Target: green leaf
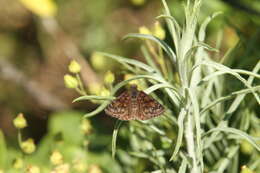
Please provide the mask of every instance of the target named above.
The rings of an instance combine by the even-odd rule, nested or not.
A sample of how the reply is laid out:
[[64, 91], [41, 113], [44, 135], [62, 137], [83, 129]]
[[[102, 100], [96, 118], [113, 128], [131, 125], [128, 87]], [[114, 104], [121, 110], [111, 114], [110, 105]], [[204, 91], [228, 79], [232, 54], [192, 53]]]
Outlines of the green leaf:
[[214, 48], [213, 48], [207, 44], [206, 43], [198, 42], [197, 45], [194, 46], [189, 49], [186, 53], [184, 59], [180, 62], [182, 63], [186, 63], [186, 61], [187, 61], [192, 57], [196, 58], [193, 56], [195, 54], [198, 48], [202, 47], [210, 51], [213, 51], [218, 52], [218, 49]]
[[122, 39], [126, 39], [131, 37], [144, 39], [148, 39], [153, 41], [160, 45], [162, 48], [173, 61], [173, 62], [176, 66], [176, 56], [175, 54], [168, 44], [156, 37], [151, 35], [143, 34], [136, 34], [132, 33], [134, 34], [128, 34]]
[[[181, 33], [181, 28], [180, 26], [174, 17], [170, 15], [160, 15], [156, 17], [156, 19], [165, 18], [165, 19], [167, 23], [167, 25], [170, 30], [171, 35], [173, 40], [175, 44], [176, 45], [177, 45], [180, 39]], [[166, 11], [166, 13], [170, 14], [168, 10], [169, 10], [166, 4], [164, 4]]]
[[170, 19], [171, 18], [172, 18], [169, 8], [165, 0], [162, 0], [162, 1], [165, 11], [166, 16], [170, 16], [170, 18], [166, 18], [167, 25], [171, 34], [174, 44], [177, 56], [178, 55], [179, 55], [180, 40], [181, 34], [181, 29], [179, 25], [175, 19]]
[[223, 132], [236, 134], [237, 135], [246, 140], [250, 143], [259, 151], [260, 151], [260, 147], [257, 143], [257, 142], [253, 137], [242, 131], [234, 128], [220, 126], [220, 127], [215, 128], [210, 130], [203, 135], [204, 136], [205, 136], [213, 132], [223, 131]]
[[62, 139], [67, 143], [75, 145], [81, 145], [84, 139], [84, 134], [79, 132], [82, 130], [80, 129], [82, 120], [83, 113], [74, 111], [64, 111], [62, 112], [57, 112], [49, 116], [51, 117], [51, 118], [48, 125], [48, 129], [50, 134], [53, 135], [61, 134]]
[[118, 132], [120, 127], [123, 122], [124, 121], [118, 120], [117, 119], [115, 127], [113, 131], [112, 142], [112, 158], [114, 159], [115, 158], [116, 150], [116, 144]]
[[[241, 94], [239, 95], [238, 95], [232, 103], [227, 111], [227, 116], [228, 114], [231, 115], [236, 109], [237, 111], [237, 108], [240, 104], [244, 98], [246, 94]], [[252, 72], [252, 74], [256, 74], [254, 75], [251, 75], [249, 77], [247, 81], [250, 86], [253, 82], [255, 78], [260, 78], [260, 77], [258, 74], [257, 74], [260, 69], [260, 61], [258, 61], [258, 62], [255, 66]], [[259, 77], [255, 76], [256, 75], [258, 75]], [[229, 119], [231, 117], [230, 115]], [[252, 89], [253, 91], [253, 88]]]
[[202, 153], [203, 153], [202, 150], [201, 132], [202, 130], [200, 124], [200, 118], [199, 105], [197, 97], [194, 93], [193, 90], [193, 88], [188, 88], [188, 94], [192, 104], [193, 113], [195, 121], [196, 137], [197, 146], [197, 150], [196, 152], [202, 168], [204, 168], [204, 165]]
[[149, 66], [150, 65], [156, 72], [157, 73], [161, 75], [161, 73], [157, 66], [156, 65], [153, 59], [148, 52], [147, 48], [143, 45], [141, 47], [142, 54], [143, 53], [145, 59]]
[[178, 117], [178, 133], [176, 145], [173, 153], [170, 159], [170, 161], [175, 160], [175, 159], [180, 148], [182, 144], [183, 135], [184, 127], [183, 121], [184, 121], [185, 116], [187, 113], [185, 109], [183, 108], [182, 108]]
[[73, 103], [78, 101], [87, 100], [114, 100], [115, 98], [116, 97], [108, 96], [103, 96], [89, 95], [84, 95], [86, 96], [81, 96], [73, 100]]
[[168, 88], [172, 89], [176, 96], [179, 98], [181, 96], [179, 96], [177, 88], [176, 88], [173, 86], [167, 83], [163, 83], [161, 84], [155, 84], [148, 88], [143, 91], [148, 94], [149, 94], [153, 92], [158, 89], [163, 88]]
[[205, 60], [203, 61], [197, 65], [193, 67], [192, 71], [201, 65], [203, 65], [210, 66], [215, 68], [219, 71], [224, 72], [228, 74], [230, 74], [235, 77], [239, 80], [248, 88], [249, 88], [256, 99], [259, 105], [260, 103], [260, 99], [259, 97], [252, 88], [250, 84], [235, 71], [221, 64], [208, 60]]
[[154, 73], [155, 71], [156, 70], [151, 67], [141, 62], [136, 60], [123, 57], [116, 55], [111, 54], [102, 52], [96, 52], [102, 55], [115, 60], [120, 63], [124, 63], [132, 65], [136, 67], [138, 67], [150, 73]]
[[108, 101], [104, 101], [100, 106], [93, 111], [88, 113], [84, 115], [84, 118], [88, 118], [96, 115], [105, 109], [106, 107], [110, 102]]
[[180, 167], [178, 171], [178, 173], [186, 173], [186, 171], [188, 164], [186, 160], [184, 159], [183, 159]]
[[198, 46], [202, 47], [210, 51], [219, 52], [219, 50], [215, 48], [214, 48], [207, 44], [202, 42], [198, 42], [198, 44], [197, 42]]
[[[260, 86], [255, 86], [257, 87], [253, 87], [250, 89], [245, 89], [234, 92], [233, 92], [227, 96], [224, 96], [217, 99], [213, 101], [203, 108], [200, 112], [200, 113], [202, 116], [206, 116], [207, 115], [202, 115], [204, 112], [210, 110], [210, 108], [221, 102], [231, 99], [237, 96], [238, 95], [247, 94], [252, 93], [252, 89], [254, 91], [260, 91]], [[201, 118], [204, 119], [204, 117]]]
[[214, 12], [216, 13], [212, 13], [214, 14], [206, 18], [200, 27], [199, 34], [199, 41], [204, 41], [206, 33], [206, 28], [210, 21], [211, 21], [216, 17], [221, 14], [223, 13], [221, 12]]

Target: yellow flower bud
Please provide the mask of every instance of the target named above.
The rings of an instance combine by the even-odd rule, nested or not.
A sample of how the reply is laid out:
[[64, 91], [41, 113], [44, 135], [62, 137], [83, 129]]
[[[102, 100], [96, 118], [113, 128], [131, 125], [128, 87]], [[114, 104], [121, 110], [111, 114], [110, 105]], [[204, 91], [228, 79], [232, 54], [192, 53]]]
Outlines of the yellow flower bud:
[[132, 4], [138, 6], [139, 6], [143, 5], [146, 1], [147, 0], [131, 0]]
[[73, 60], [72, 60], [69, 65], [69, 67], [68, 67], [70, 72], [73, 73], [79, 73], [81, 69], [81, 67], [77, 61]]
[[63, 165], [59, 165], [52, 170], [51, 173], [69, 173], [70, 171], [70, 165], [68, 164], [61, 164]]
[[87, 168], [87, 166], [88, 165], [84, 164], [85, 163], [81, 161], [83, 160], [78, 160], [74, 162], [73, 168], [78, 172], [86, 172]]
[[27, 127], [27, 122], [22, 113], [19, 113], [15, 119], [13, 121], [14, 126], [18, 129], [22, 129], [26, 127]]
[[165, 39], [165, 31], [162, 27], [158, 21], [157, 21], [154, 26], [153, 33], [153, 35], [157, 37], [162, 40]]
[[102, 171], [98, 165], [91, 165], [89, 168], [88, 173], [102, 173]]
[[90, 121], [86, 119], [85, 119], [83, 120], [82, 121], [81, 126], [81, 130], [82, 130], [84, 134], [89, 134], [91, 132], [92, 128]]
[[143, 26], [139, 28], [139, 32], [140, 34], [144, 34], [151, 35], [151, 32], [147, 27]]
[[64, 77], [64, 82], [66, 87], [69, 88], [77, 88], [78, 84], [78, 82], [76, 78], [68, 74], [67, 73]]
[[20, 158], [19, 158], [15, 159], [15, 161], [13, 162], [13, 166], [15, 169], [19, 169], [23, 168], [24, 164], [23, 165], [23, 160]]
[[106, 58], [102, 55], [98, 53], [95, 52], [91, 55], [90, 60], [90, 61], [93, 67], [97, 70], [104, 71], [102, 70], [107, 69], [107, 62]]
[[29, 138], [28, 140], [22, 142], [21, 144], [21, 148], [23, 151], [24, 152], [28, 154], [30, 154], [34, 152], [36, 148], [35, 144], [34, 143], [33, 139]]
[[[134, 77], [134, 75], [132, 74], [125, 74], [124, 76], [124, 80], [127, 80]], [[131, 85], [137, 85], [138, 87], [139, 83], [138, 80], [132, 80], [128, 83]]]
[[102, 88], [101, 84], [97, 83], [91, 83], [90, 85], [89, 83], [88, 89], [90, 94], [92, 94], [99, 95], [99, 94], [101, 90], [101, 86]]
[[[147, 88], [146, 87], [144, 81], [143, 81], [140, 79], [136, 80], [132, 80], [127, 84], [132, 85], [137, 85], [137, 87], [139, 90], [143, 90]], [[136, 76], [132, 74], [125, 74], [124, 76], [124, 80], [127, 80], [134, 77]]]
[[107, 71], [105, 74], [104, 81], [106, 84], [112, 84], [114, 82], [115, 78], [114, 72], [113, 74], [111, 71]]
[[245, 165], [241, 167], [241, 173], [255, 173]]
[[57, 11], [57, 6], [53, 0], [20, 0], [25, 7], [30, 10], [34, 13], [42, 17], [51, 17], [55, 15]]
[[33, 165], [29, 165], [26, 170], [26, 173], [40, 173], [40, 168], [37, 166]]
[[53, 165], [58, 165], [63, 163], [63, 158], [62, 154], [58, 151], [53, 151], [50, 157], [50, 160]]
[[246, 140], [242, 140], [240, 144], [240, 149], [244, 154], [248, 154], [248, 155], [252, 154], [253, 150], [254, 152], [254, 147], [247, 141]]
[[110, 91], [103, 87], [102, 88], [100, 91], [99, 95], [102, 96], [110, 96]]

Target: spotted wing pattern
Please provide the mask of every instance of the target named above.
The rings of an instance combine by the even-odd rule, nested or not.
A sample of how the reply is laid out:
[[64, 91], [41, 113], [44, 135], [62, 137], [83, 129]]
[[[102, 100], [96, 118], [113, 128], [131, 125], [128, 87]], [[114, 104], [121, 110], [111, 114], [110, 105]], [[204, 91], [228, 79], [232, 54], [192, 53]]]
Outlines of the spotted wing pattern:
[[136, 85], [132, 85], [129, 91], [125, 91], [110, 104], [109, 104], [105, 110], [106, 114], [119, 119], [128, 121], [129, 120], [146, 120], [161, 115], [164, 111], [164, 107], [151, 97], [142, 91], [138, 90]]
[[150, 96], [145, 93], [141, 91], [140, 90], [137, 98], [139, 105], [139, 111], [138, 118], [135, 119], [143, 120], [152, 119], [150, 118], [156, 117], [160, 115], [165, 111], [163, 106]]
[[124, 92], [114, 100], [113, 100], [111, 104], [109, 104], [105, 110], [106, 114], [107, 114], [113, 117], [117, 118], [121, 120], [130, 120], [134, 119], [134, 117], [130, 115], [129, 110], [129, 106], [131, 102], [131, 96], [128, 91], [126, 91]]

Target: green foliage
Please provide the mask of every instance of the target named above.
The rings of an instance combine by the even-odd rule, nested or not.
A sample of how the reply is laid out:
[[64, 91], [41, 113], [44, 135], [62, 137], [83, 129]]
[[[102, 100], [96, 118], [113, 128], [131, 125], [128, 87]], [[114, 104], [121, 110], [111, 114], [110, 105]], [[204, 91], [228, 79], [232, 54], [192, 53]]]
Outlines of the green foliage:
[[1, 130], [0, 131], [0, 168], [2, 168], [2, 169], [6, 167], [6, 166], [7, 150], [4, 136]]
[[[223, 172], [226, 170], [231, 173], [237, 172], [240, 167], [238, 157], [243, 153], [239, 153], [239, 145], [241, 141], [246, 140], [255, 148], [255, 152], [248, 163], [255, 170], [260, 168], [255, 167], [255, 158], [259, 158], [258, 152], [260, 151], [259, 138], [253, 137], [250, 131], [259, 131], [259, 121], [253, 111], [249, 111], [245, 115], [237, 110], [243, 111], [243, 107], [247, 107], [243, 102], [243, 98], [248, 94], [252, 94], [255, 101], [255, 106], [260, 105], [259, 92], [259, 86], [253, 84], [253, 80], [260, 78], [258, 71], [260, 62], [257, 63], [252, 71], [230, 68], [220, 63], [210, 59], [210, 54], [206, 51], [214, 51], [218, 53], [217, 49], [212, 47], [205, 43], [207, 25], [216, 17], [221, 13], [216, 13], [206, 18], [199, 27], [197, 19], [198, 19], [201, 3], [199, 0], [192, 2], [188, 0], [184, 6], [185, 16], [185, 21], [182, 27], [170, 13], [169, 8], [164, 0], [162, 1], [166, 12], [157, 19], [165, 19], [169, 31], [173, 41], [174, 49], [167, 43], [152, 35], [140, 34], [128, 34], [123, 38], [137, 38], [142, 39], [146, 44], [141, 48], [147, 64], [139, 61], [101, 52], [100, 54], [121, 63], [129, 72], [135, 73], [134, 77], [116, 84], [110, 92], [113, 97], [117, 90], [128, 84], [131, 80], [145, 80], [147, 88], [145, 92], [150, 93], [168, 109], [164, 116], [145, 121], [137, 121], [125, 123], [119, 130], [120, 122], [117, 122], [113, 135], [112, 146], [112, 155], [114, 158], [116, 149], [120, 151], [116, 157], [124, 166], [125, 172], [143, 172], [147, 171], [158, 172], [178, 172], [183, 173], [187, 171], [195, 173], [206, 172]], [[225, 89], [227, 85], [226, 74], [230, 75], [241, 82], [243, 88], [237, 91], [227, 93]], [[140, 168], [138, 162], [135, 169], [129, 163], [125, 163], [121, 157], [121, 150], [126, 150], [132, 159], [136, 158], [141, 161], [142, 167]], [[108, 105], [109, 101], [104, 101], [97, 109], [84, 116], [87, 117], [94, 116], [100, 112]], [[102, 98], [98, 96], [94, 97], [84, 96], [80, 98], [106, 99], [110, 101], [110, 97]], [[119, 141], [124, 139], [130, 142], [128, 147], [121, 145]], [[165, 66], [157, 67], [162, 57]], [[242, 129], [241, 125], [246, 123], [248, 125]], [[166, 54], [159, 54], [162, 50]], [[258, 120], [252, 123], [252, 119]], [[195, 32], [198, 27], [198, 34]], [[116, 148], [116, 141], [118, 144]]]
[[[48, 124], [49, 126], [47, 135], [43, 137], [43, 138], [37, 146], [36, 152], [32, 154], [24, 154], [12, 148], [7, 149], [5, 145], [5, 141], [1, 132], [0, 135], [0, 163], [1, 169], [7, 168], [8, 172], [12, 173], [15, 172], [19, 172], [27, 170], [32, 165], [36, 166], [44, 172], [49, 173], [53, 169], [64, 164], [68, 164], [70, 172], [74, 173], [85, 172], [77, 169], [77, 165], [79, 162], [85, 166], [85, 170], [91, 168], [92, 165], [96, 165], [106, 172], [122, 172], [121, 168], [118, 165], [115, 161], [111, 159], [111, 155], [109, 152], [97, 153], [88, 151], [88, 146], [89, 138], [94, 137], [93, 135], [89, 134], [86, 136], [83, 132], [81, 128], [82, 118], [83, 114], [81, 112], [71, 111], [65, 111], [52, 114]], [[59, 151], [61, 154], [63, 159], [61, 164], [56, 166], [52, 164], [50, 159], [53, 151]], [[20, 167], [15, 166], [16, 159], [20, 159], [22, 161]], [[99, 139], [95, 137], [97, 139], [104, 143], [101, 138]]]
[[75, 131], [80, 132], [80, 130], [81, 130], [79, 125], [81, 122], [81, 117], [82, 113], [72, 112], [63, 112], [65, 113], [59, 112], [57, 116], [57, 114], [50, 115], [53, 117], [49, 122], [49, 129], [48, 127], [49, 134], [54, 136], [58, 134], [60, 135], [65, 143], [73, 145], [78, 145], [82, 142], [84, 138], [84, 134], [82, 133], [75, 133]]
[[[250, 70], [246, 70], [232, 67], [227, 61], [238, 48], [237, 43], [223, 54], [220, 47], [221, 43], [216, 43], [215, 47], [207, 43], [207, 29], [212, 20], [216, 20], [222, 13], [218, 12], [204, 18], [202, 22], [199, 22], [202, 0], [185, 1], [183, 19], [179, 20], [172, 15], [166, 1], [162, 0], [163, 12], [157, 19], [166, 23], [168, 35], [164, 41], [153, 35], [137, 33], [127, 34], [123, 40], [138, 39], [142, 41], [141, 50], [144, 60], [136, 60], [113, 54], [101, 52], [94, 53], [93, 60], [101, 60], [102, 70], [106, 64], [105, 60], [110, 63], [115, 62], [121, 65], [124, 70], [122, 74], [131, 74], [133, 77], [120, 81], [114, 78], [118, 74], [110, 72], [110, 79], [92, 93], [87, 91], [80, 77], [81, 65], [73, 63], [69, 69], [73, 74], [69, 75], [74, 81], [65, 80], [67, 87], [75, 89], [81, 96], [72, 101], [77, 102], [89, 101], [100, 104], [97, 108], [88, 113], [73, 111], [62, 111], [51, 114], [46, 135], [36, 145], [36, 151], [30, 154], [26, 154], [16, 147], [25, 140], [20, 136], [23, 132], [19, 131], [17, 146], [7, 145], [1, 130], [0, 133], [0, 171], [5, 170], [11, 173], [28, 171], [31, 166], [39, 167], [42, 172], [49, 172], [61, 166], [69, 166], [70, 172], [91, 172], [91, 166], [106, 173], [184, 173], [188, 172], [197, 173], [207, 172], [212, 173], [260, 172], [260, 122], [258, 112], [260, 101], [259, 91], [260, 92], [259, 80], [260, 60]], [[86, 134], [82, 127], [82, 120], [88, 120], [101, 113], [112, 100], [116, 98], [117, 92], [133, 81], [137, 82], [144, 90], [164, 106], [166, 110], [163, 116], [144, 121], [134, 121], [124, 122], [117, 120], [113, 132], [109, 133], [106, 128], [106, 134], [100, 132], [103, 127], [100, 123], [95, 124], [91, 122], [84, 125], [92, 126]], [[51, 157], [54, 152], [59, 153], [61, 163], [56, 162]], [[102, 96], [102, 88], [109, 91]], [[96, 34], [92, 34], [93, 40], [96, 40]], [[234, 80], [238, 86], [233, 88]]]

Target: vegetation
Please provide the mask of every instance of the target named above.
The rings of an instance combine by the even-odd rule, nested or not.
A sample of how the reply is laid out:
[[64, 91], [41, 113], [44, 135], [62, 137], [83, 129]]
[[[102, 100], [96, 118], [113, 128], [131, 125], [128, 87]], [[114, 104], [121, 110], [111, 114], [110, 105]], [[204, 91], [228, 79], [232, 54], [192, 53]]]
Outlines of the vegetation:
[[[226, 36], [230, 40], [226, 40], [224, 31], [214, 32], [214, 42], [208, 43], [208, 32], [211, 22], [218, 20], [225, 21], [221, 17], [224, 12], [216, 12], [210, 15], [201, 17], [202, 10], [206, 2], [199, 0], [181, 2], [184, 10], [179, 13], [184, 17], [173, 16], [169, 7], [176, 10], [172, 4], [162, 0], [163, 10], [152, 27], [139, 27], [139, 33], [129, 34], [123, 37], [127, 44], [137, 46], [142, 54], [137, 53], [139, 58], [129, 58], [105, 52], [93, 52], [90, 59], [92, 65], [103, 77], [102, 81], [74, 46], [65, 38], [63, 50], [68, 57], [74, 50], [74, 58], [67, 63], [68, 71], [64, 76], [64, 83], [67, 88], [77, 92], [80, 96], [73, 100], [73, 104], [78, 104], [79, 108], [69, 109], [64, 103], [44, 92], [39, 96], [50, 98], [50, 103], [46, 103], [52, 110], [48, 120], [46, 133], [35, 143], [33, 139], [28, 136], [27, 128], [33, 125], [26, 114], [19, 113], [13, 121], [13, 125], [18, 131], [17, 139], [6, 139], [5, 135], [0, 130], [0, 172], [27, 172], [31, 173], [48, 172], [54, 173], [83, 172], [94, 173], [113, 172], [141, 173], [145, 172], [160, 173], [201, 173], [205, 172], [214, 173], [255, 173], [260, 172], [260, 125], [259, 115], [260, 93], [259, 75], [260, 65], [258, 45], [259, 41], [251, 37], [246, 47], [241, 46], [245, 38], [234, 25], [229, 25], [234, 29], [232, 33], [235, 38]], [[130, 84], [136, 84], [142, 90], [153, 97], [165, 107], [166, 111], [163, 116], [144, 121], [125, 121], [115, 120], [115, 124], [108, 119], [113, 119], [104, 115], [103, 109], [124, 89], [128, 88]], [[47, 12], [28, 5], [29, 0], [22, 0], [25, 6], [41, 17], [52, 16], [57, 12], [55, 5], [48, 1], [48, 5], [53, 6]], [[52, 18], [42, 19], [43, 26], [47, 26], [47, 31], [55, 35], [58, 27]], [[80, 104], [89, 105], [87, 114]], [[5, 64], [3, 69], [12, 67]], [[138, 4], [143, 1], [131, 1]], [[259, 36], [259, 27], [255, 37]], [[129, 48], [125, 53], [131, 50], [137, 48]], [[128, 42], [132, 40], [139, 40], [136, 42]]]

